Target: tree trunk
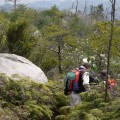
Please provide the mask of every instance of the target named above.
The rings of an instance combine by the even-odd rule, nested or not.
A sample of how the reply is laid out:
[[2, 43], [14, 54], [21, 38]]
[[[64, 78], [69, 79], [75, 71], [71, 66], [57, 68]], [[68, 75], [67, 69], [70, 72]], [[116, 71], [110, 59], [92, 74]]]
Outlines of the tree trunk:
[[102, 57], [100, 55], [99, 57], [99, 70], [101, 70], [102, 61]]
[[14, 0], [14, 11], [16, 8], [16, 0]]
[[115, 13], [115, 6], [116, 0], [110, 0], [111, 4], [112, 4], [111, 17], [110, 26], [111, 24], [110, 34], [108, 46], [108, 51], [107, 64], [107, 74], [106, 83], [105, 96], [105, 100], [107, 103], [108, 91], [108, 78], [110, 63], [110, 61], [111, 49], [113, 37], [114, 27]]
[[58, 67], [59, 73], [62, 73], [61, 60], [62, 62], [61, 55], [61, 48], [62, 47], [58, 46]]

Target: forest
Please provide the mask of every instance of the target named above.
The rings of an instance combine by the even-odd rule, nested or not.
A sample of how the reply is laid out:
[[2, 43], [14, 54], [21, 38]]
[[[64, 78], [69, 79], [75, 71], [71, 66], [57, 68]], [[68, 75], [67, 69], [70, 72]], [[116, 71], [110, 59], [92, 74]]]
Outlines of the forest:
[[[9, 11], [1, 10], [0, 13], [0, 53], [9, 53], [19, 55], [24, 57], [28, 59], [43, 70], [48, 79], [49, 80], [47, 84], [40, 84], [28, 81], [27, 79], [23, 79], [20, 81], [14, 81], [4, 74], [0, 74], [0, 120], [119, 120], [120, 118], [120, 50], [120, 20], [116, 18], [116, 11], [115, 4], [116, 0], [110, 0], [111, 7], [107, 13], [104, 9], [104, 5], [100, 4], [96, 6], [90, 6], [90, 11], [88, 14], [86, 11], [86, 6], [83, 12], [79, 11], [76, 4], [76, 11], [65, 10], [61, 11], [56, 5], [47, 10], [37, 10], [30, 8], [23, 4], [16, 5], [13, 10]], [[81, 93], [82, 99], [82, 103], [73, 108], [70, 107], [69, 102], [69, 96], [65, 96], [64, 93], [63, 81], [67, 72], [75, 68], [80, 66], [83, 58], [88, 58], [88, 61], [92, 64], [91, 70], [91, 74], [99, 74], [100, 70], [106, 69], [108, 74], [110, 74], [117, 80], [118, 84], [114, 95], [109, 93], [107, 90], [107, 84], [104, 90], [100, 92], [100, 85], [98, 84], [92, 85], [92, 91], [88, 92]]]

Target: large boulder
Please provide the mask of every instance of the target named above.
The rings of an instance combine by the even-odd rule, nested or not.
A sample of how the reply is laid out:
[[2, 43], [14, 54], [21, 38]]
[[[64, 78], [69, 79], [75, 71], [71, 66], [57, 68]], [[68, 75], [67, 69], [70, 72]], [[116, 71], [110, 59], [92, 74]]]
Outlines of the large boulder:
[[36, 82], [43, 83], [49, 82], [48, 81], [48, 80], [43, 71], [38, 67], [32, 63], [32, 62], [25, 58], [14, 54], [0, 53], [0, 73], [3, 73], [10, 77], [12, 77], [16, 75], [20, 76], [19, 77], [19, 78], [23, 78], [25, 77], [30, 78]]

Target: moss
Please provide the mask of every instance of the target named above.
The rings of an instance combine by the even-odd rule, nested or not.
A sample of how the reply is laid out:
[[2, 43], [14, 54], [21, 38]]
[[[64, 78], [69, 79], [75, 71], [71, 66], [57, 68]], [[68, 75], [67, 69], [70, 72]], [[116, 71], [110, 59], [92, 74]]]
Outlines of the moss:
[[94, 115], [87, 113], [86, 114], [84, 118], [86, 120], [97, 120], [97, 116], [96, 118]]
[[55, 120], [55, 118], [59, 120], [70, 120], [68, 119], [72, 118], [75, 120], [83, 119], [84, 120], [99, 120], [99, 119], [103, 120], [107, 120], [112, 119], [110, 120], [119, 119], [120, 117], [120, 108], [119, 103], [120, 105], [120, 99], [118, 95], [117, 98], [112, 101], [104, 102], [104, 93], [98, 93], [100, 92], [95, 89], [89, 92], [81, 93], [82, 98], [82, 102], [77, 106], [73, 108], [72, 109], [69, 105], [69, 98], [64, 95], [63, 84], [61, 81], [50, 81], [46, 84], [41, 84], [33, 82], [31, 79], [27, 78], [23, 78], [19, 81], [15, 81], [8, 77], [3, 74], [0, 74], [1, 82], [2, 80], [3, 84], [0, 88], [0, 112], [2, 116], [7, 117], [9, 118], [7, 119], [16, 119], [14, 120], [20, 119], [24, 120], [28, 119], [33, 120]]
[[100, 117], [104, 115], [103, 114], [102, 110], [98, 109], [93, 109], [89, 111], [89, 113], [95, 116], [96, 117], [102, 118]]
[[2, 78], [4, 82], [4, 84], [1, 88], [0, 90], [1, 105], [3, 109], [9, 108], [9, 111], [12, 112], [16, 111], [15, 114], [19, 118], [25, 120], [23, 119], [40, 120], [46, 120], [54, 119], [55, 117], [59, 112], [59, 108], [67, 104], [67, 100], [62, 91], [63, 87], [61, 83], [61, 85], [57, 85], [60, 84], [60, 83], [56, 81], [51, 81], [47, 84], [42, 84], [36, 83], [27, 78], [22, 79], [18, 81], [15, 81], [8, 77], [4, 75], [2, 75]]

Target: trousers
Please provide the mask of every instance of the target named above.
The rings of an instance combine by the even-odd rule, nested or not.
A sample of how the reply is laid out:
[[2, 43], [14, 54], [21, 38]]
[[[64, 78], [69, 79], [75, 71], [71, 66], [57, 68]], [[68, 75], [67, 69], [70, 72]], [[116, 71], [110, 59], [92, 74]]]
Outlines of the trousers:
[[74, 106], [79, 104], [81, 102], [81, 98], [79, 94], [74, 92], [72, 92], [70, 96], [70, 103], [71, 107], [75, 107]]

